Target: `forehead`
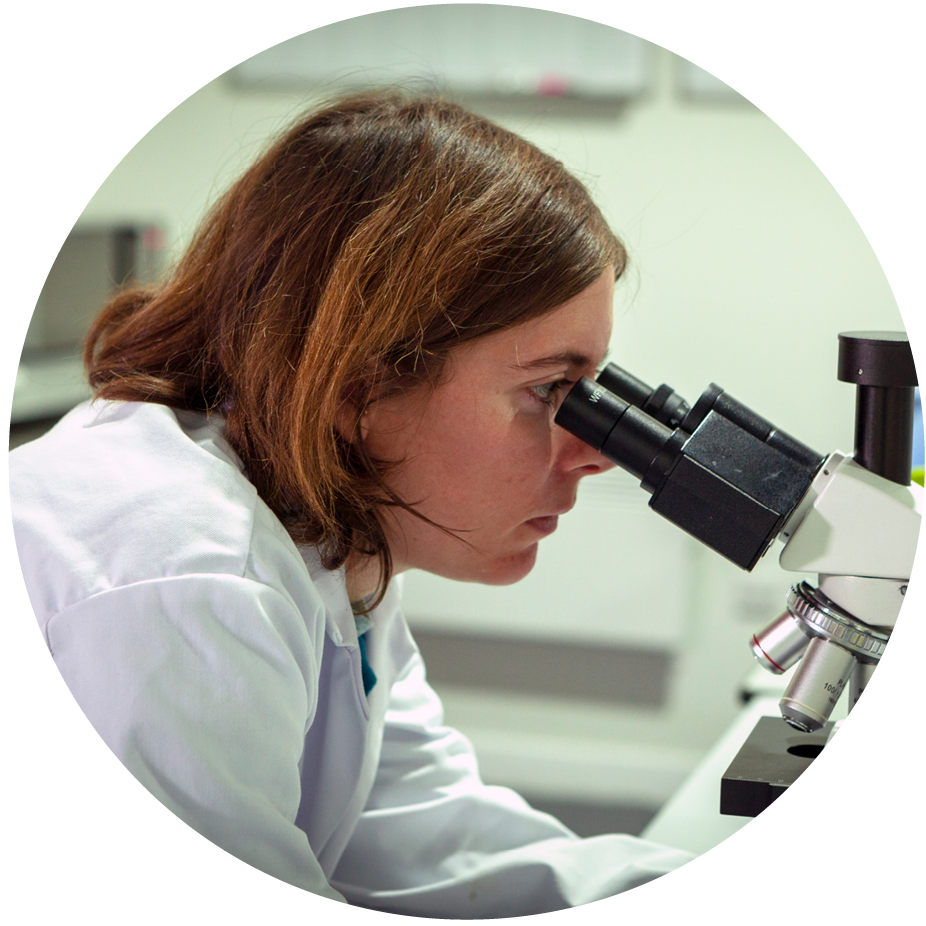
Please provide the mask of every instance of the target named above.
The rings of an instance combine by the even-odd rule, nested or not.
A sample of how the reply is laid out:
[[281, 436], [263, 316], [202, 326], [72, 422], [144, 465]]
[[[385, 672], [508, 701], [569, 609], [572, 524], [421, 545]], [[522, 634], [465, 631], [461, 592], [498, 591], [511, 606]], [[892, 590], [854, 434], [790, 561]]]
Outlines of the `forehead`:
[[517, 372], [544, 368], [597, 366], [607, 353], [613, 322], [613, 280], [610, 274], [605, 274], [580, 294], [542, 316], [506, 330], [494, 333], [462, 347], [456, 359], [462, 362], [503, 364]]

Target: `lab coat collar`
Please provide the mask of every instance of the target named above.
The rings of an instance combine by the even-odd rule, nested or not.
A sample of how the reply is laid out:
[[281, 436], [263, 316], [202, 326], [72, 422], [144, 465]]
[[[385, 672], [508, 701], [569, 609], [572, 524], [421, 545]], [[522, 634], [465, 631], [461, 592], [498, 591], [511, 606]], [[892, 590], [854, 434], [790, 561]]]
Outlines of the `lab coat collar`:
[[326, 633], [336, 646], [357, 647], [359, 642], [358, 634], [347, 590], [344, 567], [334, 570], [328, 570], [321, 563], [318, 548], [311, 546], [299, 547], [299, 551], [310, 573], [312, 580], [326, 604]]

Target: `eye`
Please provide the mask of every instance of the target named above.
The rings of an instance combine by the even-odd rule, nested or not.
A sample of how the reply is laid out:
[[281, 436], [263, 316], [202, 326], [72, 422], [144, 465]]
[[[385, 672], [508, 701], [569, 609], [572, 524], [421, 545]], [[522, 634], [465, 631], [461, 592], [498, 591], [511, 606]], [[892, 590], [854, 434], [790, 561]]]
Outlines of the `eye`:
[[536, 400], [546, 405], [551, 406], [555, 405], [558, 397], [563, 393], [565, 387], [570, 387], [574, 385], [573, 381], [562, 379], [556, 381], [529, 387], [529, 391]]

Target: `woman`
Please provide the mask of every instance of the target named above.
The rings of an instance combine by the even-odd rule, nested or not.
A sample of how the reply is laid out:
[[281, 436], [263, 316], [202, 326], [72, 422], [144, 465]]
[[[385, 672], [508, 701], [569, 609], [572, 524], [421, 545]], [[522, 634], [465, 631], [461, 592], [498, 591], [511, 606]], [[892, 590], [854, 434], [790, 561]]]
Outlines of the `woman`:
[[74, 696], [106, 742], [143, 785], [198, 832], [258, 869], [323, 896], [389, 911], [439, 917], [496, 917], [545, 911], [588, 902], [650, 880], [688, 860], [688, 855], [620, 835], [582, 840], [508, 790], [482, 785], [468, 741], [446, 726], [401, 611], [396, 575], [414, 567], [464, 581], [511, 584], [531, 571], [538, 543], [573, 504], [578, 480], [608, 467], [603, 458], [552, 423], [561, 389], [602, 362], [611, 332], [611, 288], [625, 267], [625, 252], [580, 184], [556, 162], [516, 136], [451, 104], [383, 92], [344, 99], [309, 115], [279, 139], [215, 206], [171, 278], [159, 289], [121, 294], [107, 306], [90, 331], [84, 355], [96, 398], [67, 415], [47, 436], [14, 452], [10, 462], [17, 540], [29, 594], [50, 649]]

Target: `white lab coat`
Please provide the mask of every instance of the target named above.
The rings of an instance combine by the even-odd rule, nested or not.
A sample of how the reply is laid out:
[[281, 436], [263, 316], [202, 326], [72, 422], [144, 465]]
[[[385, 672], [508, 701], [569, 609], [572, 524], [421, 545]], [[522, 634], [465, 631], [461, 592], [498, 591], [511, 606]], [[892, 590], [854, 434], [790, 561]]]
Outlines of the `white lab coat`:
[[48, 647], [72, 693], [100, 735], [135, 777], [174, 813], [218, 846], [271, 875], [329, 898], [399, 913], [450, 918], [483, 918], [529, 914], [583, 904], [652, 880], [692, 857], [624, 834], [581, 840], [550, 816], [533, 810], [513, 791], [481, 783], [471, 746], [461, 734], [443, 725], [442, 710], [399, 606], [396, 581], [372, 616], [367, 652], [378, 681], [367, 697], [363, 691], [357, 633], [342, 573], [323, 570], [313, 549], [298, 549], [242, 472], [241, 463], [222, 436], [222, 421], [149, 404], [99, 402], [80, 405], [44, 437], [11, 453], [11, 489], [17, 545], [30, 598]]

